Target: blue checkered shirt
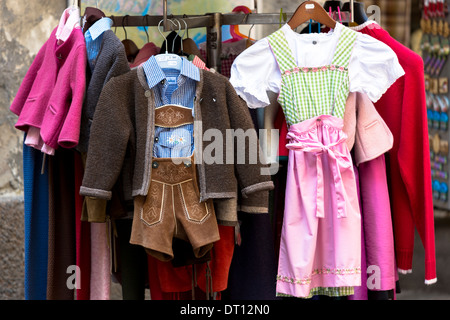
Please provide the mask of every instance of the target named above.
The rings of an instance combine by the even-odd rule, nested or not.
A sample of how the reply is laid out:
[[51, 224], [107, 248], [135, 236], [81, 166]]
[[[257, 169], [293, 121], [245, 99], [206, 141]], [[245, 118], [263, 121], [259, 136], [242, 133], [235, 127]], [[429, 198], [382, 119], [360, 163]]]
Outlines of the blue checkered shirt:
[[[169, 104], [183, 106], [192, 109], [192, 114], [194, 117], [194, 100], [197, 82], [200, 81], [200, 74], [199, 69], [185, 58], [181, 57], [182, 59], [181, 70], [172, 69], [166, 68], [162, 69], [159, 65], [154, 56], [151, 56], [142, 66], [144, 70], [149, 88], [154, 92], [156, 108]], [[173, 128], [155, 127], [155, 138], [153, 152], [153, 157], [164, 158], [190, 157], [194, 151], [193, 130], [193, 124], [188, 124]]]

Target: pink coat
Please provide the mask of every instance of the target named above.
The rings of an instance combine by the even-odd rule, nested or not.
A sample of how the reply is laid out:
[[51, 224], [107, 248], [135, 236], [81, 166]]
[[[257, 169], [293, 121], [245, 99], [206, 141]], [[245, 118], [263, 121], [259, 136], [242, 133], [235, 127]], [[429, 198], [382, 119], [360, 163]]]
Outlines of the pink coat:
[[376, 110], [374, 105], [366, 94], [352, 92], [348, 94], [344, 118], [344, 126], [343, 130], [348, 136], [347, 144], [350, 150], [354, 149], [354, 161], [357, 166], [363, 163], [374, 159], [382, 155], [392, 149], [393, 143], [393, 135], [384, 121]]
[[50, 37], [37, 54], [24, 79], [10, 108], [12, 112], [19, 116], [15, 128], [27, 132], [30, 127], [40, 128], [40, 135], [45, 144], [57, 150], [58, 146], [68, 148], [74, 147], [78, 144], [79, 138], [81, 113], [86, 84], [85, 75], [87, 57], [85, 41], [81, 29], [74, 29], [66, 41], [58, 45], [55, 35], [57, 28], [55, 28]]

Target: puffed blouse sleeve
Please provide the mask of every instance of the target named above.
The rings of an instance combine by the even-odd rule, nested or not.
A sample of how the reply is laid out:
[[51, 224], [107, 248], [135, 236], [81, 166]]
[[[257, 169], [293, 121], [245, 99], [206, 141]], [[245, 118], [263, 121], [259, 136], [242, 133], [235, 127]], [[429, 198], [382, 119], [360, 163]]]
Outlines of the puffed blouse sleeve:
[[353, 49], [352, 56], [349, 62], [349, 91], [366, 93], [372, 102], [377, 102], [381, 97], [397, 79], [404, 75], [405, 73], [398, 60], [396, 53], [388, 46], [384, 43], [366, 34], [359, 34]]
[[280, 92], [280, 86], [281, 74], [278, 66], [267, 39], [263, 38], [242, 52], [234, 61], [231, 68], [231, 72], [230, 81], [237, 93], [247, 104], [249, 108], [261, 108], [270, 104], [267, 91]]

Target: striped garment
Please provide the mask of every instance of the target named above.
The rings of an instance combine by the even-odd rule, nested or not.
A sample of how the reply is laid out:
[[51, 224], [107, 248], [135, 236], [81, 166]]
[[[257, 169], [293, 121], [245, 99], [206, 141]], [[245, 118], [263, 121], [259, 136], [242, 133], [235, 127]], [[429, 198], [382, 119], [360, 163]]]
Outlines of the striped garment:
[[[311, 289], [311, 290], [309, 295], [305, 297], [301, 297], [305, 299], [310, 299], [316, 296], [320, 298], [320, 296], [337, 297], [350, 296], [354, 295], [355, 291], [354, 287], [319, 287]], [[282, 297], [291, 297], [296, 298], [296, 297], [288, 294], [278, 293], [277, 292], [277, 296]]]
[[[166, 105], [171, 104], [183, 106], [192, 109], [193, 113], [194, 100], [197, 82], [200, 81], [200, 74], [199, 69], [185, 58], [182, 56], [182, 61], [181, 70], [171, 69], [162, 69], [158, 64], [155, 57], [151, 56], [142, 66], [146, 76], [149, 87], [154, 92], [156, 108]], [[193, 132], [193, 124], [188, 124], [173, 128], [155, 127], [155, 139], [153, 149], [153, 156], [160, 158], [188, 157], [192, 155], [194, 149]]]
[[110, 18], [104, 17], [95, 22], [85, 33], [85, 37], [88, 61], [91, 72], [93, 72], [95, 65], [96, 59], [100, 51], [102, 42], [102, 38], [103, 32], [110, 29], [113, 23], [113, 22]]
[[283, 109], [288, 127], [289, 126], [320, 115], [333, 115], [339, 118], [343, 118], [344, 114], [346, 101], [349, 89], [348, 66], [354, 42], [355, 42], [357, 33], [347, 28], [343, 28], [331, 65], [309, 68], [297, 66], [294, 58], [282, 29], [279, 30], [268, 37], [270, 45], [277, 58], [282, 76], [283, 83], [278, 100]]

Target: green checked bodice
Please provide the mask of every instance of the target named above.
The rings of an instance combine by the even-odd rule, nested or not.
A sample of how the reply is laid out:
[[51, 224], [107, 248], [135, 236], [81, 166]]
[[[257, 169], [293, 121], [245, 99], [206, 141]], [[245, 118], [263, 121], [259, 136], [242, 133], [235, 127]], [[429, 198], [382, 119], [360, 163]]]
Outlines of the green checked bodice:
[[325, 114], [343, 118], [345, 110], [345, 106], [349, 90], [349, 85], [348, 66], [354, 44], [356, 39], [357, 33], [349, 28], [343, 27], [330, 65], [315, 67], [301, 67], [297, 65], [282, 28], [267, 37], [278, 64], [281, 72], [281, 87], [278, 101], [282, 107], [288, 127], [292, 125], [317, 116]]

